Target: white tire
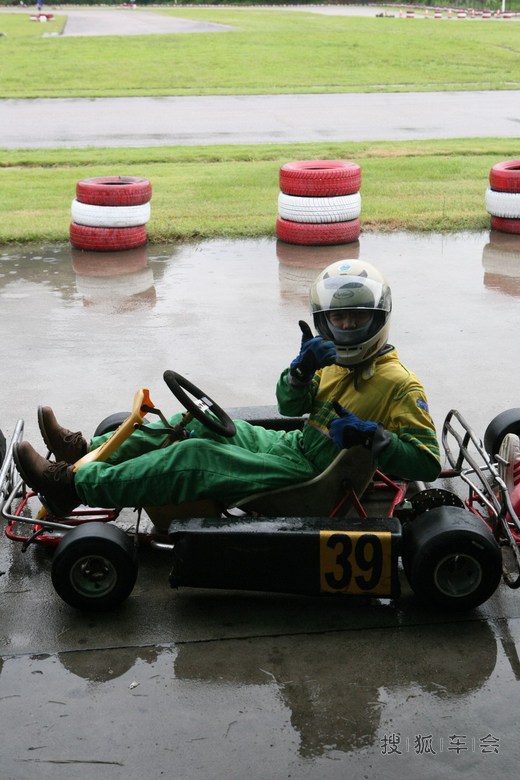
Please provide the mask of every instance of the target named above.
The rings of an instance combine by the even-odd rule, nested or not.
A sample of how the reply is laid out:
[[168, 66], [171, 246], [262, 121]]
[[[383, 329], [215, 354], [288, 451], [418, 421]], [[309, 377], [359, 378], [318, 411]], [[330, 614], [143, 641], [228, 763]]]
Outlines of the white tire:
[[495, 191], [487, 187], [485, 197], [485, 203], [487, 212], [492, 215], [498, 217], [516, 219], [520, 218], [520, 193]]
[[128, 206], [103, 206], [90, 204], [86, 204], [74, 199], [71, 206], [72, 221], [77, 224], [95, 227], [105, 227], [109, 228], [130, 227], [144, 225], [149, 221], [151, 213], [151, 207], [149, 202], [143, 204]]
[[359, 218], [361, 211], [361, 196], [359, 192], [348, 195], [332, 197], [303, 197], [288, 195], [280, 191], [278, 198], [278, 211], [281, 218], [295, 222], [312, 223], [327, 223], [349, 221]]

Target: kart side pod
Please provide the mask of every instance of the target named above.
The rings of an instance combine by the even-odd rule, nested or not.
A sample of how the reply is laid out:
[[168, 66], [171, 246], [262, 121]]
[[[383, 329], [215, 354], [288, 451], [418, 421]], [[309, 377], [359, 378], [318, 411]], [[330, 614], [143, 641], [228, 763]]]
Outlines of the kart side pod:
[[358, 519], [316, 518], [280, 518], [275, 520], [261, 521], [195, 519], [186, 524], [172, 523], [169, 534], [174, 546], [170, 585], [175, 588], [182, 586], [316, 595], [341, 593], [360, 596], [399, 597], [398, 557], [401, 545], [401, 524], [396, 518]]
[[174, 546], [170, 586], [249, 590], [312, 595], [329, 594], [397, 598], [400, 594], [398, 559], [401, 555], [406, 577], [416, 597], [428, 606], [454, 611], [470, 610], [485, 602], [498, 587], [502, 574], [502, 559], [500, 547], [485, 523], [465, 508], [445, 505], [433, 508], [402, 524], [398, 518], [282, 518], [275, 520], [250, 521], [197, 519], [184, 524], [172, 523], [169, 533]]

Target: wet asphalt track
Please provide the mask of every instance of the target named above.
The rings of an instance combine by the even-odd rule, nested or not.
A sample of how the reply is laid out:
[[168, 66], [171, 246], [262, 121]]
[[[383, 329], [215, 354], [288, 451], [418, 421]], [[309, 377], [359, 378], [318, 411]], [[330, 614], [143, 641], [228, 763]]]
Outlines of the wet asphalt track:
[[[85, 780], [244, 780], [302, 780], [360, 778], [379, 780], [515, 777], [518, 765], [517, 708], [520, 673], [520, 601], [517, 593], [502, 586], [480, 609], [460, 617], [421, 609], [405, 587], [401, 601], [368, 603], [167, 588], [169, 557], [156, 551], [143, 550], [136, 590], [117, 614], [78, 615], [57, 599], [50, 583], [50, 555], [37, 548], [24, 553], [6, 539], [0, 546], [0, 714], [3, 743], [0, 765], [1, 780], [65, 780], [73, 770]], [[94, 425], [101, 408], [125, 409], [128, 394], [144, 382], [155, 388], [154, 399], [167, 411], [172, 403], [159, 378], [165, 360], [174, 359], [223, 405], [240, 404], [240, 400], [266, 402], [279, 367], [292, 354], [289, 339], [280, 344], [279, 331], [288, 331], [303, 310], [309, 280], [328, 252], [295, 254], [266, 240], [262, 242], [210, 242], [200, 246], [150, 247], [142, 269], [111, 278], [92, 276], [91, 263], [70, 256], [70, 247], [9, 248], [1, 254], [0, 293], [4, 337], [23, 318], [5, 342], [2, 406], [8, 433], [17, 414], [27, 415], [27, 436], [37, 443], [36, 403], [51, 402], [68, 425]], [[334, 116], [342, 139], [410, 137], [515, 136], [518, 126], [518, 93], [471, 93], [443, 95], [344, 96], [344, 110], [338, 107], [339, 96], [297, 96], [224, 99], [164, 99], [120, 101], [0, 101], [0, 146], [18, 143], [29, 146], [135, 145], [313, 140], [332, 132], [324, 119], [317, 128], [312, 117]], [[391, 237], [366, 236], [358, 248], [364, 258], [380, 257], [393, 285], [397, 308], [393, 335], [427, 384], [437, 416], [447, 412], [446, 399], [457, 398], [480, 432], [491, 411], [517, 404], [516, 345], [508, 340], [518, 328], [520, 245], [485, 235], [448, 237], [395, 235]], [[223, 352], [222, 381], [206, 368], [215, 361], [205, 322], [197, 325], [198, 278], [211, 287], [215, 265], [225, 266], [231, 270], [230, 301], [243, 300], [244, 311], [233, 306], [234, 317], [259, 323], [269, 306], [269, 319], [253, 336], [223, 315], [218, 322], [220, 342], [235, 346]], [[134, 126], [144, 106], [168, 118], [153, 138], [154, 122]], [[249, 298], [238, 295], [244, 267], [256, 281]], [[23, 134], [23, 125], [36, 119], [41, 130], [36, 140]], [[149, 334], [145, 348], [135, 349], [135, 332]], [[261, 108], [265, 127], [249, 116], [254, 105]], [[267, 345], [258, 356], [251, 351], [255, 341]], [[183, 343], [171, 337], [183, 322]], [[129, 116], [134, 120], [131, 138], [124, 135]], [[237, 373], [235, 354], [245, 355]], [[104, 108], [107, 122], [95, 122]], [[93, 122], [83, 136], [77, 128]], [[202, 339], [193, 348], [189, 335]]]

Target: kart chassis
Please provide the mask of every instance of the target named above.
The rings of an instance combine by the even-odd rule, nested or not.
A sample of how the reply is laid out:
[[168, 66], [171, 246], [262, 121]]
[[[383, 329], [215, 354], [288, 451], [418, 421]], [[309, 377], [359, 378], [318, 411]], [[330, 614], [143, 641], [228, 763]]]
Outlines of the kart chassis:
[[[486, 448], [456, 409], [446, 416], [442, 431], [442, 445], [449, 465], [433, 486], [397, 480], [371, 467], [361, 447], [341, 454], [327, 473], [308, 483], [253, 496], [236, 507], [190, 506], [188, 514], [172, 511], [167, 528], [143, 528], [141, 507], [131, 528], [121, 529], [119, 510], [79, 508], [65, 518], [54, 517], [43, 508], [33, 515], [32, 504], [39, 497], [25, 486], [14, 468], [13, 447], [23, 439], [24, 420], [17, 422], [0, 471], [0, 512], [6, 521], [5, 536], [21, 544], [24, 552], [33, 544], [56, 548], [51, 579], [58, 594], [73, 607], [89, 610], [114, 608], [130, 595], [137, 576], [137, 549], [145, 544], [171, 552], [173, 561], [169, 584], [174, 586], [275, 591], [308, 594], [337, 594], [397, 598], [400, 594], [400, 562], [414, 593], [422, 600], [450, 610], [474, 608], [491, 596], [502, 576], [509, 588], [520, 587], [520, 524], [515, 503], [500, 475], [496, 451], [506, 430], [520, 431], [520, 412], [507, 419], [507, 427], [495, 430], [494, 446]], [[164, 372], [168, 387], [187, 409], [179, 426], [172, 427], [151, 401], [147, 390], [135, 394], [133, 411], [126, 420], [127, 428], [147, 427], [146, 414], [158, 414], [164, 427], [157, 429], [174, 443], [187, 437], [186, 425], [194, 416], [217, 427], [222, 435], [233, 435], [232, 420], [208, 396], [175, 372]], [[250, 423], [285, 429], [305, 422], [281, 417], [273, 412], [269, 418], [249, 414]], [[459, 482], [469, 490], [465, 500], [450, 488]], [[508, 564], [503, 562], [502, 549], [509, 549]], [[361, 478], [352, 466], [362, 461]], [[315, 512], [321, 501], [326, 510]], [[121, 424], [108, 441], [117, 437]]]

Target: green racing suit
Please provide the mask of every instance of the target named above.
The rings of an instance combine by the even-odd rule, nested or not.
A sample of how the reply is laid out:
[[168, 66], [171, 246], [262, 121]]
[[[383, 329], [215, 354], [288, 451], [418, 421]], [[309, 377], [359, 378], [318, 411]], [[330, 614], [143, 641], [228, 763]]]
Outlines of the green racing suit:
[[[137, 429], [106, 462], [85, 463], [75, 474], [75, 487], [81, 502], [89, 506], [122, 507], [158, 506], [210, 498], [229, 506], [254, 493], [270, 490], [311, 479], [325, 469], [338, 454], [338, 448], [328, 436], [329, 423], [337, 416], [333, 406], [335, 400], [361, 418], [378, 422], [385, 431], [385, 447], [375, 455], [377, 467], [396, 477], [429, 481], [436, 478], [440, 470], [438, 443], [423, 388], [417, 377], [401, 364], [394, 348], [377, 358], [367, 371], [359, 372], [336, 364], [317, 371], [309, 385], [294, 384], [287, 368], [278, 379], [276, 392], [280, 413], [289, 416], [309, 415], [302, 430], [284, 431], [272, 430], [240, 420], [235, 421], [237, 433], [229, 438], [216, 434], [195, 419], [188, 424], [189, 438], [163, 447], [166, 437]], [[89, 448], [94, 449], [111, 434], [93, 439]], [[174, 415], [169, 422], [175, 426], [181, 415]], [[162, 422], [149, 426], [162, 428]]]

